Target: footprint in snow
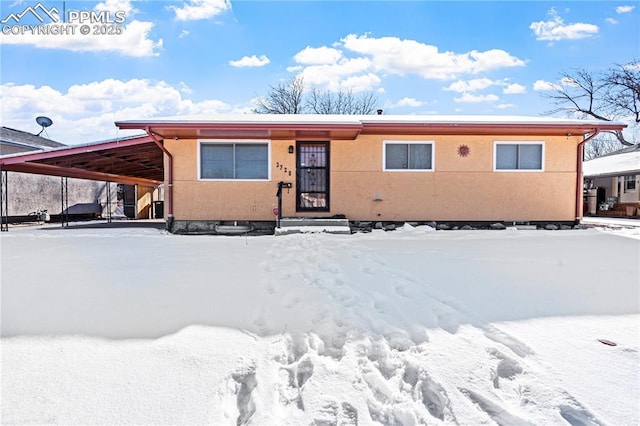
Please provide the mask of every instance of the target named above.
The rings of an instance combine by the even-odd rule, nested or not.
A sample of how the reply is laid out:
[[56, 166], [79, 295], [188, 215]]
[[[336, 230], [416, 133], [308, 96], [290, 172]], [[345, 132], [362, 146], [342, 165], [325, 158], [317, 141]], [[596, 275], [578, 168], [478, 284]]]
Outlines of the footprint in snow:
[[535, 353], [529, 346], [514, 337], [503, 332], [494, 326], [489, 325], [482, 327], [486, 338], [510, 348], [514, 353], [523, 358], [527, 356], [532, 355]]
[[460, 388], [460, 392], [469, 398], [480, 410], [484, 412], [497, 424], [503, 426], [509, 425], [528, 426], [534, 426], [533, 424], [512, 414], [504, 407], [485, 396], [477, 392], [468, 389]]
[[311, 423], [314, 426], [358, 426], [358, 413], [355, 407], [347, 402], [342, 402], [341, 404], [335, 400], [328, 400], [316, 414], [317, 418]]
[[248, 424], [251, 417], [252, 417], [256, 410], [255, 402], [253, 400], [253, 392], [257, 385], [255, 367], [251, 366], [232, 374], [232, 378], [236, 381], [239, 386], [237, 393], [237, 406], [239, 414], [237, 421], [237, 425], [244, 425]]
[[423, 369], [411, 362], [407, 362], [404, 368], [403, 381], [409, 385], [414, 400], [421, 402], [428, 411], [430, 415], [442, 421], [449, 420], [456, 422], [451, 410], [449, 398], [444, 388], [437, 382], [430, 377]]
[[601, 422], [600, 424], [591, 413], [586, 410], [565, 405], [559, 407], [560, 411], [560, 415], [572, 426], [601, 426]]
[[488, 353], [499, 360], [492, 378], [494, 388], [498, 389], [500, 386], [500, 379], [505, 379], [510, 380], [518, 375], [523, 373], [523, 368], [518, 362], [494, 348], [490, 349], [488, 349]]

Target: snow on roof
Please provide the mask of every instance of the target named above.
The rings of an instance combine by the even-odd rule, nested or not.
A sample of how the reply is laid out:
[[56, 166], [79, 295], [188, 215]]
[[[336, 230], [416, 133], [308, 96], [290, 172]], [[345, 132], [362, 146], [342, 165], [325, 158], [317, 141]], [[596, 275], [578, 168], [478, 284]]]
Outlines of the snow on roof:
[[145, 134], [134, 135], [126, 136], [104, 140], [88, 142], [79, 144], [69, 145], [59, 144], [61, 145], [45, 148], [35, 148], [29, 151], [0, 155], [0, 158], [7, 158], [18, 157], [39, 152], [55, 152], [87, 147], [88, 148], [114, 142], [127, 141], [135, 139], [140, 139], [149, 137]]
[[630, 174], [640, 174], [640, 150], [635, 150], [635, 151], [600, 157], [583, 163], [583, 169], [585, 177], [608, 176], [616, 176]]
[[479, 115], [339, 115], [317, 114], [231, 114], [214, 115], [208, 114], [206, 115], [189, 115], [159, 118], [146, 120], [128, 120], [120, 121], [116, 123], [180, 124], [185, 123], [245, 123], [256, 124], [267, 123], [290, 124], [335, 124], [346, 125], [397, 123], [442, 124], [515, 124], [538, 125], [600, 125], [604, 124], [626, 126], [623, 122], [611, 122], [599, 120], [571, 119], [548, 117], [517, 116]]

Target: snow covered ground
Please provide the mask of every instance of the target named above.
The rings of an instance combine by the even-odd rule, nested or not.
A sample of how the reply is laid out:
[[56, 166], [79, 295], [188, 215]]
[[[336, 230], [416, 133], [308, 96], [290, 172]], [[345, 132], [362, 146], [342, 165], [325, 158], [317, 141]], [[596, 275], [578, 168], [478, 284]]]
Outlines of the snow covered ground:
[[[1, 424], [377, 425], [449, 424], [552, 425], [637, 425], [640, 421], [640, 229], [548, 231], [435, 231], [430, 228], [406, 226], [394, 232], [346, 235], [310, 234], [254, 237], [176, 236], [148, 227], [60, 229], [58, 227], [15, 228], [1, 236]], [[598, 338], [615, 342], [617, 346], [604, 345]]]

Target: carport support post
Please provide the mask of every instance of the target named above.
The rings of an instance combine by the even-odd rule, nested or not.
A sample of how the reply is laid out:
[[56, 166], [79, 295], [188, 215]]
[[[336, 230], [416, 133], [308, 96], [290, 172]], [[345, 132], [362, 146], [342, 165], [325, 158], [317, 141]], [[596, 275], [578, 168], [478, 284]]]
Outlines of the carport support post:
[[111, 200], [110, 183], [108, 180], [106, 183], [106, 187], [107, 205], [106, 214], [107, 222], [111, 224], [112, 216], [111, 218], [112, 213], [111, 208]]
[[0, 166], [0, 232], [8, 232], [8, 177], [7, 171], [1, 169]]
[[62, 227], [69, 227], [68, 197], [68, 177], [61, 177], [61, 210], [60, 219]]

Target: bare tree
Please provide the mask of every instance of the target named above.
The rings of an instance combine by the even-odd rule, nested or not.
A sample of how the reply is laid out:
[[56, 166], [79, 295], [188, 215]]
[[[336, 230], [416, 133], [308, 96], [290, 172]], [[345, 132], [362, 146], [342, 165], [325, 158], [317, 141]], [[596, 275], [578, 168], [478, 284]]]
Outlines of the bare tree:
[[294, 77], [285, 82], [281, 82], [276, 86], [270, 86], [270, 90], [266, 98], [259, 98], [256, 102], [256, 107], [253, 111], [254, 113], [269, 114], [299, 114], [303, 112], [303, 101], [304, 83], [302, 77]]
[[[553, 100], [556, 107], [548, 113], [567, 112], [584, 116], [588, 116], [602, 120], [611, 121], [622, 119], [632, 119], [636, 124], [640, 123], [640, 60], [635, 60], [625, 65], [618, 65], [604, 73], [597, 73], [583, 69], [576, 70], [572, 73], [564, 72], [561, 79], [562, 84], [554, 87], [552, 91], [546, 96]], [[615, 136], [621, 144], [630, 146], [635, 144], [626, 139], [622, 131], [616, 131]]]
[[364, 115], [371, 114], [376, 111], [378, 99], [374, 92], [366, 92], [359, 95], [354, 95], [352, 91], [339, 90], [338, 92], [320, 91], [315, 88], [312, 88], [307, 98], [306, 103], [307, 108], [310, 112], [318, 114], [334, 114], [357, 115]]
[[305, 90], [303, 78], [299, 76], [286, 81], [281, 82], [276, 86], [270, 86], [269, 92], [266, 97], [258, 98], [253, 112], [267, 114], [304, 114], [302, 113], [365, 115], [374, 113], [377, 108], [378, 99], [374, 92], [366, 92], [357, 96], [351, 91], [341, 90], [337, 92], [321, 91], [313, 87], [305, 97]]
[[602, 134], [597, 137], [587, 142], [584, 147], [584, 160], [586, 161], [609, 154], [624, 148], [624, 145], [622, 145], [615, 135], [607, 134]]

